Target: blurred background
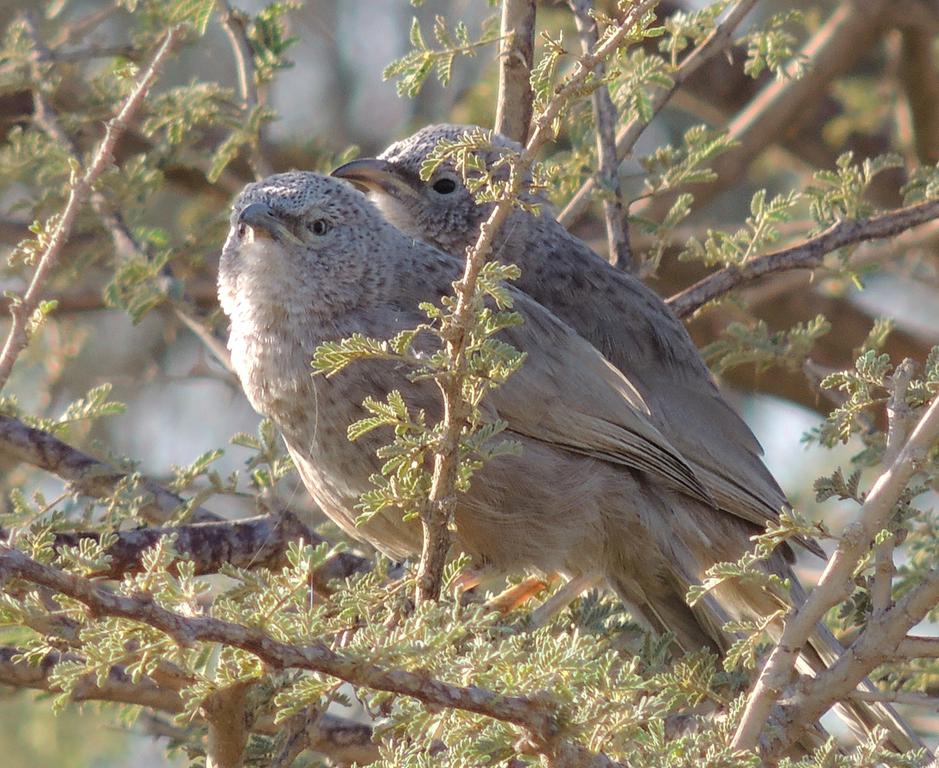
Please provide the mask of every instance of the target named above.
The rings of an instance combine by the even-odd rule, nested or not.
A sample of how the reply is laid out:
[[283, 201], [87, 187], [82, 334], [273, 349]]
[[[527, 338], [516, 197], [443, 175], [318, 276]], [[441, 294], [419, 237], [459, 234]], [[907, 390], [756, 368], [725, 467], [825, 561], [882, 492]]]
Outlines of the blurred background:
[[[248, 452], [227, 442], [236, 431], [256, 432], [258, 420], [234, 380], [165, 302], [135, 323], [125, 309], [109, 307], [101, 295], [108, 268], [101, 260], [101, 236], [89, 217], [71, 242], [68, 267], [56, 279], [60, 310], [18, 366], [10, 386], [25, 412], [54, 415], [94, 386], [112, 382], [111, 399], [127, 403], [125, 412], [69, 429], [68, 440], [98, 455], [132, 458], [145, 473], [162, 478], [214, 447], [228, 446], [214, 466], [223, 475], [243, 468]], [[877, 316], [891, 317], [896, 325], [884, 348], [898, 361], [907, 355], [922, 362], [931, 345], [939, 343], [939, 230], [925, 227], [893, 243], [862, 246], [859, 253], [877, 271], [865, 277], [863, 291], [838, 273], [811, 281], [808, 273], [787, 273], [747, 290], [743, 299], [704, 313], [689, 325], [700, 346], [714, 341], [729, 322], [764, 322], [774, 332], [825, 314], [832, 331], [817, 341], [801, 367], [740, 365], [722, 375], [724, 389], [763, 443], [768, 463], [798, 509], [837, 524], [841, 509], [836, 501], [817, 509], [811, 482], [860, 450], [854, 443], [834, 451], [804, 446], [801, 439], [837, 401], [816, 386], [824, 371], [849, 366]], [[409, 51], [408, 32], [413, 15], [429, 30], [436, 15], [464, 20], [473, 34], [499, 9], [484, 0], [427, 0], [416, 8], [404, 0], [309, 0], [286, 15], [296, 43], [285, 56], [292, 61], [261, 94], [278, 118], [265, 128], [262, 152], [273, 169], [327, 168], [343, 153], [373, 154], [426, 123], [445, 121], [492, 125], [496, 86], [495, 47], [458, 59], [448, 88], [430, 80], [416, 99], [401, 98], [381, 74], [387, 63]], [[816, 168], [832, 168], [838, 154], [852, 148], [860, 158], [891, 150], [929, 164], [939, 159], [936, 102], [936, 28], [898, 16], [843, 55], [842, 67], [799, 103], [796, 119], [774, 127], [729, 182], [701, 194], [702, 206], [673, 234], [676, 246], [712, 227], [733, 230], [748, 217], [750, 196], [761, 186], [775, 193], [806, 186]], [[215, 182], [205, 179], [205, 158], [219, 143], [223, 128], [209, 127], [171, 152], [150, 144], [138, 125], [119, 149], [120, 160], [161, 152], [158, 165], [164, 180], [139, 200], [134, 226], [163, 228], [175, 275], [186, 285], [184, 300], [208, 330], [224, 334], [214, 299], [214, 269], [227, 226], [227, 205], [250, 175], [243, 158], [237, 158]], [[91, 704], [53, 716], [49, 698], [0, 689], [0, 763], [9, 768], [166, 765], [161, 749], [149, 736], [118, 729]], [[677, 142], [690, 124], [726, 127], [774, 81], [771, 73], [752, 79], [743, 74], [739, 51], [706, 64], [645, 134], [635, 152], [642, 157], [666, 142]], [[178, 52], [156, 92], [199, 79], [233, 89], [238, 84], [230, 43], [216, 17], [201, 41]], [[0, 249], [9, 252], [31, 222], [29, 207], [43, 209], [42, 179], [30, 179], [26, 159], [0, 186]], [[53, 98], [64, 112], [81, 102], [93, 114], [95, 80], [113, 70], [115, 57], [98, 55], [58, 69]], [[6, 163], [17, 163], [11, 135], [29, 120], [31, 101], [11, 80], [0, 79], [0, 150]], [[46, 15], [49, 30], [111, 7], [109, 3], [59, 0], [48, 4], [0, 2], [0, 28], [7, 29], [15, 15], [29, 5]], [[134, 45], [135, 21], [119, 8], [66, 49], [110, 49]], [[795, 29], [796, 47], [811, 38], [838, 7], [838, 2], [792, 3], [761, 1], [748, 24], [793, 7], [805, 13]], [[666, 297], [703, 275], [702, 265], [677, 262], [671, 249], [651, 282]], [[566, 30], [567, 40], [577, 39], [565, 3], [539, 2], [539, 27]], [[897, 206], [902, 171], [882, 173], [869, 192], [875, 206]], [[309, 508], [299, 478], [290, 474], [278, 492], [294, 508]], [[605, 253], [603, 222], [588, 215], [576, 230]], [[0, 275], [3, 289], [21, 290], [26, 271], [13, 268]], [[24, 469], [4, 466], [6, 488], [22, 482]], [[71, 126], [85, 148], [96, 138], [87, 124]], [[62, 487], [38, 475], [30, 481], [53, 497]], [[638, 162], [622, 167], [627, 187], [641, 171]], [[238, 5], [252, 15], [264, 6], [247, 0]], [[664, 11], [704, 3], [662, 3]], [[819, 563], [805, 562], [808, 575]]]

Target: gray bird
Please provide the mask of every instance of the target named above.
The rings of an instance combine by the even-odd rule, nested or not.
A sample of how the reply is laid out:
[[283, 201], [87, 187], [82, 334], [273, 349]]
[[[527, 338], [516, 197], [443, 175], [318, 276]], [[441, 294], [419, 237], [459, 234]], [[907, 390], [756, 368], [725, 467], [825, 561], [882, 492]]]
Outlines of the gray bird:
[[[539, 215], [516, 209], [498, 235], [492, 251], [498, 259], [522, 268], [517, 287], [547, 308], [589, 341], [634, 384], [650, 408], [650, 421], [678, 449], [723, 511], [762, 528], [769, 522], [776, 522], [788, 499], [761, 460], [762, 449], [751, 430], [722, 397], [686, 329], [660, 297], [637, 278], [615, 268], [559, 225], [544, 204]], [[332, 174], [366, 188], [386, 218], [405, 233], [460, 257], [478, 236], [480, 224], [490, 215], [492, 204], [478, 205], [451, 164], [444, 163], [428, 181], [420, 180], [420, 167], [441, 139], [456, 140], [475, 126], [434, 124], [391, 146], [377, 158], [357, 159], [338, 168]], [[520, 145], [494, 133], [493, 145], [519, 149]], [[816, 554], [825, 555], [814, 542], [803, 543]]]
[[[685, 601], [686, 592], [716, 562], [736, 559], [749, 545], [756, 524], [716, 510], [712, 495], [694, 467], [655, 424], [649, 404], [635, 386], [568, 325], [519, 290], [508, 289], [525, 324], [501, 331], [502, 339], [528, 354], [523, 367], [485, 400], [484, 417], [504, 420], [522, 452], [487, 461], [458, 502], [455, 517], [457, 544], [478, 562], [505, 571], [532, 568], [575, 576], [602, 575], [640, 619], [659, 632], [671, 631], [682, 649], [726, 647], [725, 620], [769, 613], [790, 596], [771, 596], [745, 583], [724, 584], [692, 609]], [[236, 200], [219, 270], [219, 301], [231, 321], [231, 358], [251, 404], [278, 424], [305, 485], [318, 505], [352, 537], [363, 538], [395, 558], [420, 551], [420, 529], [390, 509], [357, 528], [355, 506], [381, 464], [375, 451], [391, 440], [390, 432], [378, 430], [351, 444], [346, 437], [346, 427], [366, 414], [360, 403], [368, 396], [384, 399], [391, 390], [399, 390], [411, 406], [439, 418], [439, 393], [430, 381], [410, 381], [404, 368], [378, 359], [357, 362], [332, 377], [314, 376], [309, 365], [318, 344], [360, 333], [383, 339], [424, 322], [419, 302], [438, 303], [461, 273], [461, 260], [415, 240], [391, 225], [363, 195], [345, 182], [311, 173], [291, 172], [249, 185]], [[881, 723], [890, 727], [899, 749], [915, 745], [882, 704], [858, 704], [854, 715], [862, 724]], [[821, 626], [812, 641], [829, 659], [840, 647]], [[765, 567], [795, 580], [782, 554], [776, 554]], [[427, 353], [434, 350], [434, 336], [419, 337], [417, 346]], [[808, 664], [818, 670], [824, 658], [813, 654]]]

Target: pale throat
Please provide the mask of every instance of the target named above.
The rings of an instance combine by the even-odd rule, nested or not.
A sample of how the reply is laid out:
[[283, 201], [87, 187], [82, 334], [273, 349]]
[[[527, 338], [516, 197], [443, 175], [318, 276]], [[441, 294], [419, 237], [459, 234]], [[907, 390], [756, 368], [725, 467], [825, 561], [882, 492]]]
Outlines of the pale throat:
[[368, 197], [375, 205], [386, 220], [400, 231], [412, 237], [417, 237], [421, 239], [421, 232], [414, 222], [414, 218], [403, 203], [393, 196], [380, 192], [370, 191]]

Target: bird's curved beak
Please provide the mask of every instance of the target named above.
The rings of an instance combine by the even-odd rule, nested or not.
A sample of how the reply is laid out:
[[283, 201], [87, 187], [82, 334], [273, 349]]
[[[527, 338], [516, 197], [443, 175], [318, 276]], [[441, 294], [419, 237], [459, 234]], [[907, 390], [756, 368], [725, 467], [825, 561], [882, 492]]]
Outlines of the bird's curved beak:
[[333, 170], [331, 175], [348, 181], [366, 192], [374, 191], [384, 193], [398, 199], [419, 195], [421, 180], [410, 172], [391, 162], [376, 158], [360, 158], [344, 164]]
[[279, 220], [268, 205], [257, 201], [246, 206], [239, 214], [237, 219], [238, 223], [250, 227], [255, 236], [268, 237], [275, 240], [287, 241], [296, 244], [303, 244], [288, 228], [284, 223]]

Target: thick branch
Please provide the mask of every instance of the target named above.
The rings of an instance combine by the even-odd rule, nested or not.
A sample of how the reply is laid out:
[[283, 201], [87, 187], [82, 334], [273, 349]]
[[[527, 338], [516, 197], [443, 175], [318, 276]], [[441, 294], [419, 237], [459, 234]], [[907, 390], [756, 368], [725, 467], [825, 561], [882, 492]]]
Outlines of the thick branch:
[[[929, 406], [894, 461], [878, 479], [867, 496], [855, 521], [849, 523], [842, 532], [837, 550], [830, 559], [817, 585], [802, 606], [787, 617], [782, 634], [771, 652], [749, 697], [743, 716], [732, 743], [737, 749], [754, 749], [774, 703], [790, 679], [801, 648], [827, 610], [850, 595], [854, 570], [857, 564], [867, 552], [875, 535], [883, 528], [902, 492], [916, 471], [919, 463], [939, 437], [939, 397]], [[917, 611], [931, 580], [927, 580], [892, 609], [871, 620], [869, 627], [887, 617], [904, 617]], [[892, 642], [898, 643], [909, 627]], [[939, 589], [939, 575], [932, 586]]]
[[239, 681], [229, 686], [216, 690], [203, 700], [200, 709], [208, 724], [206, 744], [206, 768], [242, 768], [244, 761], [244, 752], [248, 739], [246, 703], [250, 681]]
[[169, 29], [151, 62], [117, 113], [107, 124], [105, 134], [89, 166], [71, 187], [65, 207], [57, 220], [27, 288], [20, 300], [11, 307], [12, 324], [0, 356], [0, 388], [5, 386], [17, 358], [28, 343], [28, 326], [40, 303], [43, 286], [57, 265], [61, 250], [69, 238], [78, 213], [92, 193], [93, 185], [110, 164], [115, 146], [125, 130], [129, 121], [140, 107], [169, 55], [175, 42], [181, 33], [183, 27], [177, 26]]
[[[894, 461], [906, 439], [912, 414], [906, 400], [907, 391], [915, 370], [913, 360], [906, 358], [898, 365], [891, 378], [891, 392], [887, 407], [888, 425], [886, 447], [882, 463], [889, 465]], [[890, 608], [892, 600], [893, 578], [895, 571], [893, 558], [895, 541], [895, 536], [891, 535], [876, 548], [873, 581], [870, 590], [873, 614], [879, 615]]]
[[503, 0], [500, 35], [502, 40], [500, 45], [498, 98], [496, 110], [495, 131], [521, 143], [526, 141], [532, 116], [533, 95], [530, 78], [533, 61], [536, 12], [535, 0]]
[[796, 269], [810, 269], [820, 266], [825, 255], [840, 248], [869, 240], [892, 237], [920, 224], [939, 218], [939, 198], [860, 220], [845, 220], [835, 223], [822, 233], [806, 241], [754, 259], [739, 267], [730, 266], [708, 276], [668, 300], [668, 304], [679, 317], [687, 317], [704, 304], [727, 293], [737, 287], [769, 274]]
[[[620, 161], [628, 157], [636, 143], [651, 121], [668, 103], [677, 90], [707, 61], [727, 47], [734, 31], [755, 4], [757, 0], [739, 0], [732, 9], [700, 45], [693, 50], [673, 73], [671, 87], [655, 91], [650, 98], [651, 115], [649, 122], [636, 115], [616, 135], [616, 153]], [[592, 178], [587, 180], [573, 196], [558, 217], [558, 221], [569, 230], [581, 217], [589, 205], [596, 186], [596, 180]]]
[[931, 658], [939, 658], [939, 637], [907, 636], [898, 643], [896, 651], [896, 658], [908, 659]]
[[[116, 532], [117, 542], [106, 550], [111, 559], [108, 569], [88, 575], [100, 578], [119, 579], [127, 575], [144, 571], [143, 555], [163, 538], [169, 536], [175, 536], [174, 548], [185, 561], [193, 563], [197, 575], [216, 573], [225, 565], [248, 569], [257, 568], [279, 569], [287, 564], [286, 554], [290, 543], [301, 541], [317, 544], [323, 541], [290, 512], [285, 512], [235, 521], [219, 521], [164, 528], [155, 527]], [[54, 534], [54, 546], [57, 551], [66, 546], [77, 547], [82, 540], [100, 540], [101, 534], [94, 532], [67, 532]], [[174, 561], [171, 570], [175, 570], [178, 561]]]
[[[605, 194], [602, 205], [608, 244], [608, 258], [613, 265], [628, 271], [634, 268], [630, 244], [627, 218], [619, 176], [619, 160], [617, 154], [615, 130], [618, 120], [617, 110], [610, 94], [608, 86], [604, 84], [593, 91], [591, 98], [595, 127], [599, 165], [597, 174]], [[594, 6], [592, 0], [570, 0], [581, 40], [582, 49], [586, 54], [596, 46], [598, 38], [597, 21], [591, 14]], [[605, 74], [605, 65], [602, 61], [595, 70], [596, 77], [601, 80]]]

